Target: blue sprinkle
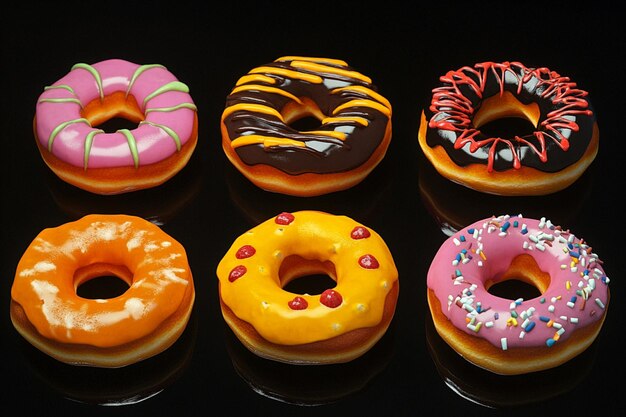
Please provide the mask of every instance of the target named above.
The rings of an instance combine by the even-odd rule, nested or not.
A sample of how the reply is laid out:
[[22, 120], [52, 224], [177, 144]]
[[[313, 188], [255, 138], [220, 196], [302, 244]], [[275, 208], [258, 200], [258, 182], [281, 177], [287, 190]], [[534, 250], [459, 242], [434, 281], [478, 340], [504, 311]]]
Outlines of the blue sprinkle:
[[574, 303], [576, 302], [577, 298], [576, 296], [572, 296], [570, 299], [571, 302]]
[[549, 322], [550, 320], [550, 318], [546, 316], [539, 316], [540, 321], [545, 322]]
[[458, 277], [462, 275], [461, 271], [458, 269], [455, 270], [455, 275]]
[[527, 332], [529, 332], [535, 327], [536, 323], [532, 321], [531, 322], [530, 321], [524, 330]]
[[554, 339], [550, 338], [546, 340], [546, 344], [548, 347], [552, 347], [556, 342]]
[[518, 227], [519, 223], [517, 220], [513, 222], [513, 226], [516, 228]]
[[508, 222], [506, 222], [501, 226], [500, 230], [503, 232], [507, 231], [507, 230], [510, 226], [510, 222], [506, 221]]
[[496, 321], [499, 317], [499, 313], [495, 312], [497, 313], [494, 313], [494, 318]]
[[468, 233], [471, 235], [473, 235], [475, 230], [474, 228], [470, 228], [469, 230], [468, 228]]
[[465, 242], [466, 240], [464, 235], [461, 235], [459, 239], [461, 242]]
[[461, 250], [462, 255], [463, 254], [466, 254], [468, 252], [466, 251], [468, 250], [465, 249]]
[[577, 258], [579, 258], [580, 254], [579, 253], [574, 251], [570, 251], [569, 254], [571, 256]]
[[540, 299], [540, 303], [542, 304], [546, 302], [546, 301], [545, 297], [541, 297]]
[[520, 233], [524, 235], [528, 233], [528, 230], [524, 228], [523, 228]]

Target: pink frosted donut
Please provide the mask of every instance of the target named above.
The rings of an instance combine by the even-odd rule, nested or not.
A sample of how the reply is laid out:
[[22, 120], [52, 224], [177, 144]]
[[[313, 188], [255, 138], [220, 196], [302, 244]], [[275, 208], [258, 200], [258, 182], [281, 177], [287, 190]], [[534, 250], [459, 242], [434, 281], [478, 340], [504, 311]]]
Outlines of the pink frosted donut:
[[[587, 243], [569, 231], [553, 224], [544, 218], [539, 220], [507, 215], [484, 219], [466, 227], [447, 239], [436, 254], [429, 269], [427, 280], [429, 306], [437, 331], [448, 344], [467, 360], [494, 373], [511, 375], [529, 373], [558, 366], [584, 351], [596, 338], [604, 321], [609, 301], [609, 280], [598, 257]], [[541, 294], [533, 299], [506, 299], [489, 293], [489, 288], [495, 284], [511, 279], [526, 282], [536, 287]]]
[[[197, 143], [197, 109], [189, 93], [189, 88], [160, 64], [140, 65], [119, 59], [112, 59], [90, 65], [82, 63], [74, 65], [69, 73], [53, 84], [46, 87], [37, 102], [34, 124], [35, 137], [44, 161], [61, 179], [80, 188], [99, 194], [117, 194], [157, 186], [168, 180], [186, 165]], [[107, 132], [95, 126], [118, 116], [139, 124], [135, 129], [120, 129], [114, 132]]]

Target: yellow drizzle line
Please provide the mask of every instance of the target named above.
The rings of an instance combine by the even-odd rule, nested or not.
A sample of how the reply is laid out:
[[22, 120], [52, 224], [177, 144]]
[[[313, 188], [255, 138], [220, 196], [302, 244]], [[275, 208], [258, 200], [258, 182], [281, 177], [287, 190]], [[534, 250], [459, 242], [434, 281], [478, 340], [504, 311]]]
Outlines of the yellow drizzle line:
[[54, 103], [73, 103], [78, 104], [82, 109], [82, 104], [78, 99], [74, 98], [44, 98], [39, 100], [39, 103], [47, 102]]
[[237, 111], [243, 110], [256, 112], [276, 116], [280, 121], [285, 122], [281, 113], [274, 109], [268, 106], [258, 104], [248, 103], [239, 103], [229, 107], [225, 109], [222, 115], [222, 121], [229, 115]]
[[250, 82], [265, 82], [270, 84], [274, 84], [276, 83], [276, 79], [271, 77], [260, 74], [248, 74], [239, 78], [239, 79], [236, 84], [236, 86], [237, 86]]
[[391, 116], [391, 110], [377, 102], [371, 100], [361, 99], [355, 99], [343, 104], [339, 106], [333, 111], [333, 115], [346, 108], [355, 107], [370, 107], [375, 109], [379, 111], [389, 117]]
[[144, 112], [146, 115], [151, 112], [169, 112], [177, 110], [183, 108], [189, 109], [195, 111], [197, 111], [197, 107], [192, 103], [185, 102], [174, 106], [166, 107], [158, 107], [147, 109]]
[[179, 81], [172, 81], [158, 88], [154, 91], [144, 98], [143, 105], [144, 108], [149, 101], [158, 95], [173, 91], [188, 93], [189, 89], [187, 85]]
[[306, 61], [291, 61], [291, 66], [315, 72], [335, 74], [351, 78], [358, 79], [371, 85], [371, 79], [368, 77], [358, 72], [343, 69], [329, 66]]
[[322, 119], [321, 123], [325, 125], [326, 124], [339, 123], [350, 122], [354, 122], [359, 124], [363, 126], [369, 126], [369, 121], [363, 117], [353, 116], [354, 117], [348, 116], [341, 116], [339, 117], [329, 117]]
[[253, 84], [247, 84], [235, 87], [230, 93], [233, 94], [241, 91], [250, 90], [256, 90], [271, 93], [279, 94], [291, 99], [299, 104], [302, 104], [302, 102], [299, 98], [288, 92], [279, 88], [268, 86]]
[[342, 87], [332, 90], [331, 93], [333, 94], [344, 91], [353, 91], [361, 93], [369, 96], [384, 104], [387, 108], [391, 109], [391, 103], [384, 97], [378, 93], [374, 91], [369, 88], [362, 86], [354, 85], [352, 86]]
[[306, 147], [305, 142], [285, 138], [281, 138], [271, 137], [259, 135], [246, 135], [240, 137], [236, 139], [231, 142], [231, 146], [235, 148], [248, 145], [262, 143], [264, 147], [287, 146]]
[[323, 82], [323, 78], [317, 75], [311, 74], [280, 68], [263, 66], [252, 69], [249, 73], [251, 74], [260, 73], [267, 73], [279, 75], [288, 78], [304, 80], [305, 81], [316, 84], [320, 84]]
[[296, 60], [300, 61], [323, 62], [343, 66], [349, 66], [345, 61], [337, 59], [325, 58], [315, 57], [293, 56], [285, 56], [279, 58], [275, 60], [275, 62], [286, 61], [292, 61]]
[[346, 133], [338, 131], [329, 131], [321, 130], [319, 131], [311, 131], [301, 132], [302, 134], [306, 134], [323, 136], [327, 136], [335, 138], [343, 141], [346, 137]]

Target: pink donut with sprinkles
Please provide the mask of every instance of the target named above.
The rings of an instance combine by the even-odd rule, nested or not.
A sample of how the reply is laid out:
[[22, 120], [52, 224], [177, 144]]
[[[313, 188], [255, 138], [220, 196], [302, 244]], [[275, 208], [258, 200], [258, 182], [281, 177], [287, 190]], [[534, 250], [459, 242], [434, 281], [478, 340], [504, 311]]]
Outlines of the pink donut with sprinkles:
[[[99, 194], [118, 194], [158, 186], [177, 174], [188, 162], [196, 146], [198, 133], [197, 109], [189, 93], [189, 88], [161, 64], [140, 65], [120, 59], [112, 59], [92, 64], [79, 63], [73, 66], [70, 72], [44, 90], [37, 101], [34, 128], [37, 145], [46, 164], [63, 180], [85, 190]], [[122, 118], [138, 124], [136, 128], [107, 132], [97, 127], [114, 118]]]
[[[437, 252], [428, 271], [427, 282], [428, 302], [436, 330], [449, 345], [469, 362], [497, 374], [512, 375], [529, 373], [552, 368], [564, 363], [587, 349], [596, 338], [606, 317], [610, 297], [609, 282], [601, 261], [588, 244], [568, 230], [553, 224], [544, 218], [539, 220], [515, 216], [503, 215], [478, 221], [466, 227], [447, 239]], [[489, 292], [490, 287], [507, 280], [518, 280], [535, 286], [541, 294], [533, 299], [505, 299]]]

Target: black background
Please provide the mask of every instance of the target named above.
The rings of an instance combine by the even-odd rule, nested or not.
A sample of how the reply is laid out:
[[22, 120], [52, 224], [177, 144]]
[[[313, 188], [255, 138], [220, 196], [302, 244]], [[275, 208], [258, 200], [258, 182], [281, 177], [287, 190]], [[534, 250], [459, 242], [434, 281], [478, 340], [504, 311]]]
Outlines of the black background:
[[[17, 4], [2, 12], [2, 253], [0, 297], [1, 376], [0, 413], [6, 416], [9, 409], [29, 415], [264, 415], [419, 415], [427, 413], [477, 415], [612, 415], [625, 408], [621, 391], [624, 366], [623, 284], [624, 260], [624, 204], [618, 200], [624, 191], [625, 70], [618, 62], [626, 54], [624, 22], [619, 12], [597, 2], [580, 7], [498, 2], [485, 6], [412, 6], [413, 11], [385, 2], [342, 5], [321, 2], [233, 4], [193, 6], [178, 2], [140, 6], [108, 2], [90, 6]], [[432, 335], [426, 297], [426, 274], [430, 261], [445, 238], [440, 223], [445, 220], [456, 227], [491, 215], [504, 213], [545, 216], [587, 240], [605, 263], [611, 282], [611, 300], [606, 321], [597, 341], [585, 353], [560, 368], [523, 377], [497, 377], [468, 365]], [[18, 260], [32, 239], [43, 229], [73, 220], [89, 213], [125, 213], [150, 218], [186, 247], [195, 282], [196, 300], [190, 324], [180, 341], [165, 353], [142, 363], [114, 371], [76, 368], [55, 362], [24, 342], [9, 321], [10, 289]], [[392, 251], [400, 274], [400, 293], [396, 314], [388, 333], [372, 351], [351, 364], [310, 368], [286, 366], [252, 357], [234, 338], [222, 320], [218, 300], [215, 267], [234, 239], [249, 228], [280, 212], [313, 209], [351, 216], [380, 233]], [[417, 142], [419, 114], [437, 78], [450, 69], [490, 61], [515, 60], [530, 66], [545, 66], [570, 77], [589, 93], [600, 125], [600, 152], [592, 165], [578, 182], [564, 191], [545, 197], [513, 198], [486, 196], [442, 180], [424, 160]], [[364, 182], [350, 190], [316, 198], [295, 198], [265, 192], [252, 186], [230, 165], [221, 149], [219, 123], [226, 96], [241, 74], [284, 55], [308, 55], [342, 59], [371, 78], [393, 105], [393, 138], [385, 159]], [[32, 132], [35, 103], [45, 86], [64, 76], [76, 62], [93, 63], [115, 57], [142, 64], [161, 63], [187, 85], [199, 111], [199, 143], [187, 167], [162, 187], [121, 196], [96, 196], [67, 185], [53, 175], [39, 155]], [[109, 408], [98, 403], [135, 403]]]

